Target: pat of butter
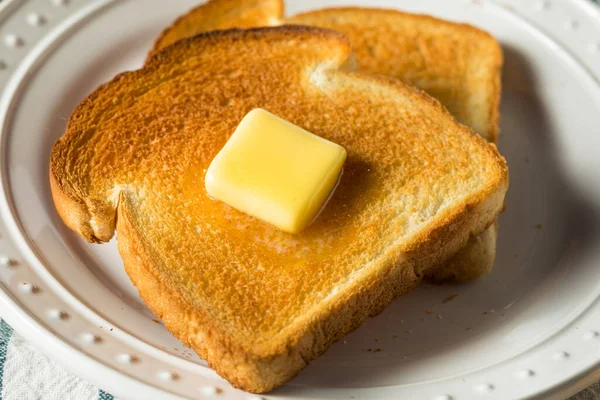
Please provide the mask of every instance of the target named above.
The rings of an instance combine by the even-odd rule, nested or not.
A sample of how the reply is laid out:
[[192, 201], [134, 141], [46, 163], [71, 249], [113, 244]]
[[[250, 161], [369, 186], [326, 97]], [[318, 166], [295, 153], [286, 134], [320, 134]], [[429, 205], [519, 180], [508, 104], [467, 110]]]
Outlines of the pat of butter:
[[241, 211], [272, 224], [286, 232], [297, 233], [309, 224], [315, 218], [337, 184], [347, 154], [343, 147], [313, 134], [263, 109], [254, 109], [245, 116], [229, 140], [211, 163], [206, 173], [205, 186], [210, 197], [220, 200]]

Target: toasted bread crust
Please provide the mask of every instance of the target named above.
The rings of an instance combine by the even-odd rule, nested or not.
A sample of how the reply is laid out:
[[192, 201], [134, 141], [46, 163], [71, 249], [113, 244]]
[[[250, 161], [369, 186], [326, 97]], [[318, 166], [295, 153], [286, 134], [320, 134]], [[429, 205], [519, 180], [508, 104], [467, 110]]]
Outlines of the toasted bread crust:
[[[461, 282], [469, 281], [480, 277], [487, 274], [491, 271], [496, 252], [496, 245], [498, 226], [497, 220], [482, 233], [476, 236], [472, 236], [466, 246], [462, 248], [452, 257], [449, 260], [430, 270], [426, 274], [426, 279], [436, 282], [444, 282], [448, 281]], [[480, 262], [483, 260], [490, 260], [493, 262]]]
[[[155, 41], [152, 49], [147, 56], [147, 60], [161, 50], [184, 38], [190, 37], [200, 33], [215, 30], [224, 30], [234, 28], [249, 28], [266, 26], [279, 25], [279, 18], [284, 12], [284, 3], [280, 0], [211, 0], [194, 8], [174, 21], [171, 25], [162, 31]], [[205, 27], [202, 31], [198, 31], [197, 26]]]
[[[159, 53], [141, 70], [123, 74], [101, 87], [78, 106], [70, 119], [66, 133], [54, 146], [51, 158], [51, 181], [53, 197], [61, 216], [72, 229], [90, 241], [109, 240], [115, 220], [119, 237], [119, 247], [127, 272], [151, 310], [163, 319], [167, 327], [174, 335], [190, 345], [222, 375], [239, 388], [254, 392], [267, 391], [285, 382], [342, 336], [359, 326], [366, 318], [379, 312], [396, 297], [412, 289], [433, 266], [443, 261], [465, 244], [470, 236], [481, 232], [492, 223], [501, 209], [508, 182], [508, 171], [504, 161], [495, 148], [463, 126], [456, 124], [441, 105], [425, 93], [388, 78], [341, 70], [350, 55], [350, 47], [346, 40], [335, 32], [313, 28], [289, 27], [215, 32], [180, 41]], [[386, 99], [407, 103], [420, 113], [407, 115], [402, 122], [419, 121], [418, 129], [430, 138], [429, 130], [448, 130], [447, 144], [465, 156], [461, 162], [468, 168], [474, 156], [482, 164], [471, 172], [483, 181], [448, 205], [438, 207], [436, 214], [423, 217], [425, 225], [417, 225], [399, 242], [395, 233], [388, 234], [395, 240], [369, 246], [371, 257], [366, 265], [361, 264], [334, 289], [326, 287], [328, 294], [303, 312], [291, 311], [288, 319], [272, 321], [256, 311], [267, 312], [270, 305], [278, 301], [266, 295], [278, 288], [275, 283], [258, 296], [260, 311], [251, 303], [254, 292], [249, 289], [251, 282], [242, 282], [248, 304], [239, 304], [234, 301], [205, 305], [201, 301], [219, 301], [202, 297], [195, 286], [190, 287], [179, 265], [177, 271], [164, 266], [168, 251], [178, 254], [170, 245], [164, 253], [155, 252], [148, 235], [160, 240], [161, 234], [140, 219], [140, 190], [120, 189], [117, 199], [111, 194], [120, 181], [95, 182], [94, 177], [105, 176], [101, 172], [117, 170], [118, 159], [109, 158], [105, 166], [88, 165], [96, 155], [104, 156], [101, 145], [129, 138], [120, 125], [106, 131], [107, 138], [95, 137], [96, 131], [122, 108], [133, 106], [137, 98], [164, 85], [185, 69], [202, 67], [197, 58], [237, 46], [244, 49], [251, 44], [278, 54], [281, 59], [288, 60], [285, 50], [297, 40], [314, 42], [305, 56], [308, 65], [327, 65], [317, 73], [320, 86], [303, 88], [303, 93], [321, 99], [323, 89], [330, 95], [338, 90], [338, 101], [343, 102], [353, 94], [364, 93], [366, 104]], [[227, 284], [216, 288], [225, 292], [231, 289], [231, 277], [216, 269], [211, 279], [220, 279]], [[431, 170], [443, 175], [455, 165], [440, 164]], [[372, 232], [361, 231], [359, 235], [367, 240], [380, 234], [374, 225]], [[405, 169], [412, 163], [423, 173], [419, 159], [408, 157]], [[393, 209], [394, 223], [401, 223], [403, 209]], [[153, 117], [162, 98], [156, 96], [150, 104]], [[412, 135], [406, 135], [407, 146], [421, 146]], [[424, 178], [414, 181], [415, 188], [432, 183]], [[96, 146], [94, 154], [84, 154], [80, 151], [92, 145]], [[312, 272], [299, 263], [294, 273]], [[193, 263], [210, 263], [216, 256], [212, 255]], [[223, 319], [209, 314], [218, 310], [224, 308]], [[388, 132], [395, 132], [399, 120], [391, 128], [379, 123]], [[352, 118], [353, 110], [344, 106], [344, 114]], [[119, 145], [120, 157], [127, 157], [127, 150]], [[269, 272], [272, 280], [277, 271], [274, 264]], [[154, 160], [152, 172], [161, 173]], [[465, 179], [463, 184], [468, 186], [469, 180], [461, 175], [455, 179]], [[183, 247], [182, 255], [195, 249]], [[236, 270], [224, 265], [224, 273]], [[193, 284], [209, 284], [203, 278]], [[123, 185], [129, 176], [123, 170]], [[336, 264], [328, 273], [342, 268]], [[135, 167], [124, 162], [125, 170]], [[390, 108], [399, 113], [395, 102]], [[438, 157], [432, 155], [431, 161], [434, 165]], [[340, 187], [336, 193], [344, 193], [345, 187]], [[383, 156], [396, 157], [381, 150]], [[168, 172], [169, 180], [178, 176]], [[143, 185], [144, 175], [136, 185]], [[150, 147], [158, 151], [163, 147]]]

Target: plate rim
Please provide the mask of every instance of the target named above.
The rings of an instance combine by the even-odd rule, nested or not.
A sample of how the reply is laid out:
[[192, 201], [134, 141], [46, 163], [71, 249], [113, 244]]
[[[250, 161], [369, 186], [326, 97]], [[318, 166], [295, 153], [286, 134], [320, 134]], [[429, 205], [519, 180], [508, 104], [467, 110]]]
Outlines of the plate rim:
[[[123, 380], [123, 387], [130, 386], [141, 393], [151, 388], [154, 397], [169, 396], [164, 398], [172, 398], [173, 393], [157, 387], [151, 386], [100, 362], [86, 353], [79, 350], [66, 340], [52, 331], [48, 324], [43, 325], [39, 317], [34, 314], [15, 298], [15, 292], [7, 289], [3, 282], [0, 287], [1, 310], [4, 318], [36, 347], [41, 349], [44, 353], [58, 354], [47, 350], [46, 346], [39, 346], [38, 341], [40, 337], [49, 343], [54, 344], [57, 349], [67, 346], [60, 351], [73, 352], [79, 357], [83, 356], [86, 362], [90, 362], [90, 367], [99, 368], [109, 375], [116, 374], [115, 380]], [[48, 51], [48, 46], [42, 46], [43, 43], [39, 42], [33, 47], [34, 51], [27, 53], [9, 80], [9, 85], [14, 81], [14, 91], [3, 89], [0, 98], [0, 134], [4, 129], [9, 118], [2, 118], [3, 115], [9, 116], [12, 102], [11, 97], [18, 95], [22, 81], [17, 78], [20, 70], [23, 77], [30, 68], [27, 64], [27, 57], [32, 57], [32, 66], [39, 62], [38, 58], [43, 58], [43, 53]], [[600, 359], [595, 364], [575, 375], [547, 387], [543, 391], [537, 392], [534, 396], [555, 396], [567, 393], [571, 394], [580, 389], [584, 388], [585, 377], [600, 375]], [[60, 36], [81, 22], [79, 18], [83, 19], [110, 4], [116, 4], [116, 0], [98, 0], [90, 6], [82, 6], [74, 12], [67, 15], [52, 32]], [[7, 193], [10, 190], [5, 178], [4, 163], [0, 182], [2, 189], [0, 211], [2, 215], [2, 226], [9, 229], [14, 235], [16, 229], [20, 237], [26, 241], [27, 239], [13, 215], [14, 211]], [[18, 9], [20, 5], [34, 3], [36, 0], [28, 0], [20, 2], [16, 0], [6, 0], [0, 7], [0, 22], [11, 17], [10, 13]], [[600, 86], [600, 71], [596, 76], [593, 69], [583, 62], [577, 53], [561, 45], [563, 51], [591, 76]], [[588, 10], [590, 17], [596, 18], [600, 23], [600, 9], [585, 0], [570, 0], [568, 4]], [[33, 252], [32, 248], [25, 249], [23, 243], [17, 243], [18, 250], [6, 251], [0, 248], [5, 254], [10, 253], [14, 254], [8, 258], [14, 260], [22, 258], [23, 253]], [[559, 40], [548, 32], [515, 12], [521, 18], [547, 38], [560, 45]], [[587, 314], [594, 311], [598, 312], [600, 308], [600, 300], [596, 299], [591, 305], [574, 320], [569, 325], [573, 324]], [[514, 8], [514, 3], [519, 0], [495, 0], [494, 3], [500, 7], [508, 5]], [[85, 374], [85, 379], [102, 386], [94, 377], [98, 373], [96, 369], [94, 374]], [[132, 390], [121, 392], [112, 388], [113, 392], [124, 397], [131, 396]], [[79, 375], [81, 371], [76, 371], [60, 359], [54, 358], [68, 369]], [[56, 32], [61, 26], [66, 27], [65, 32]], [[7, 135], [1, 135], [0, 140], [4, 143]], [[70, 25], [70, 18], [77, 20]], [[34, 54], [39, 47], [39, 55]], [[15, 268], [25, 268], [22, 264]], [[13, 235], [7, 235], [13, 240]], [[557, 337], [563, 333], [556, 333]], [[5, 226], [8, 219], [9, 225]], [[38, 258], [37, 254], [32, 256]], [[38, 270], [33, 273], [38, 274]]]

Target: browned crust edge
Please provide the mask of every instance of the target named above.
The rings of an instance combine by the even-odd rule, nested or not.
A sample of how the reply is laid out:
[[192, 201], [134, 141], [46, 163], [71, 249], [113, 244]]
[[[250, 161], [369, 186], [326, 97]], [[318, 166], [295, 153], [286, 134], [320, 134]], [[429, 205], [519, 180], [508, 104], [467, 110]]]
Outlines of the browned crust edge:
[[[147, 56], [145, 62], [147, 62], [157, 53], [169, 45], [164, 45], [165, 38], [171, 30], [175, 29], [186, 19], [192, 14], [200, 13], [212, 9], [217, 9], [226, 5], [227, 4], [243, 4], [238, 0], [210, 0], [205, 3], [191, 9], [186, 13], [180, 16], [169, 26], [160, 33], [155, 40], [152, 47]], [[274, 17], [280, 18], [284, 16], [285, 6], [283, 0], [275, 0], [280, 11]]]

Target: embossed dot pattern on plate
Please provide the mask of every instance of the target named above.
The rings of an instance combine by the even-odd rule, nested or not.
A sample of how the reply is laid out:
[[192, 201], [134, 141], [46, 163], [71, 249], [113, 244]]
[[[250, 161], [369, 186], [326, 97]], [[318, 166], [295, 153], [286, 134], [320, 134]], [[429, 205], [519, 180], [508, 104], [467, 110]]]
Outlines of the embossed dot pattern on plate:
[[203, 395], [208, 396], [215, 396], [221, 393], [222, 391], [218, 388], [214, 386], [208, 386], [201, 388], [200, 391]]
[[600, 338], [600, 333], [597, 331], [589, 331], [584, 334], [583, 337], [584, 340], [589, 340], [596, 339]]
[[476, 393], [483, 394], [487, 394], [492, 392], [493, 390], [494, 392], [495, 387], [494, 385], [487, 383], [483, 384], [481, 384], [476, 386], [473, 388]]
[[21, 282], [19, 287], [22, 293], [29, 294], [33, 294], [38, 292], [39, 290], [36, 286], [28, 282]]
[[133, 355], [129, 354], [121, 354], [116, 358], [118, 359], [120, 363], [130, 365], [135, 363], [139, 361], [137, 357]]
[[561, 351], [557, 352], [552, 356], [554, 360], [559, 361], [563, 361], [569, 358], [570, 356], [570, 354], [564, 351]]
[[[10, 257], [0, 257], [0, 271], [6, 275], [25, 273], [17, 278], [28, 281], [22, 283], [16, 280], [9, 287], [15, 296], [30, 302], [44, 302], [39, 315], [44, 324], [59, 330], [71, 326], [71, 331], [61, 331], [78, 341], [91, 344], [102, 343], [102, 346], [89, 346], [90, 351], [97, 351], [116, 343], [111, 335], [102, 338], [92, 333], [81, 333], [87, 330], [94, 331], [98, 326], [77, 327], [78, 312], [64, 303], [46, 303], [53, 294], [49, 287], [21, 261], [17, 262]], [[60, 23], [60, 16], [69, 14], [81, 4], [91, 4], [94, 0], [39, 0], [38, 5], [44, 4], [47, 9], [58, 8], [47, 12], [42, 7], [28, 10], [19, 14], [17, 18], [23, 29], [3, 33], [0, 37], [0, 52], [5, 58], [0, 61], [0, 80], [10, 77], [9, 70], [21, 63], [20, 57], [25, 56], [27, 52], [18, 49], [25, 46], [33, 48], [35, 44], [27, 32], [43, 32], [49, 21]], [[577, 38], [580, 56], [597, 63], [600, 58], [600, 35], [580, 36], [587, 30], [595, 27], [591, 20], [573, 13], [565, 13], [555, 23], [563, 37]], [[563, 11], [563, 1], [543, 0], [535, 0], [516, 7], [525, 9], [538, 20], [544, 20]], [[500, 395], [506, 388], [503, 384], [495, 388], [493, 384], [486, 383], [474, 386], [464, 385], [463, 391], [452, 392], [455, 397], [445, 394], [432, 397], [436, 400], [449, 400], [474, 397], [472, 390], [483, 396], [487, 394]], [[127, 346], [122, 346], [106, 355], [107, 363], [120, 364], [117, 368], [135, 371], [143, 370], [132, 365], [139, 361], [137, 357], [130, 353], [137, 351]], [[548, 361], [547, 355], [551, 353], [551, 359], [570, 362], [555, 363], [553, 369], [574, 364], [583, 356], [582, 349], [563, 344], [554, 348], [567, 348], [572, 354], [562, 351], [545, 353], [544, 360]], [[582, 330], [573, 335], [582, 348], [597, 350], [597, 345], [600, 335], [595, 324], [581, 325]], [[518, 366], [505, 372], [515, 379], [535, 379], [526, 383], [530, 385], [541, 380], [544, 374], [542, 368], [535, 364], [527, 364], [531, 369], [520, 370]], [[208, 398], [217, 397], [223, 391], [215, 386], [210, 385], [216, 382], [203, 381], [193, 383], [192, 392]], [[139, 367], [151, 366], [150, 374], [156, 377], [156, 371], [166, 370], [173, 367], [158, 363], [144, 353], [141, 357], [143, 362]], [[166, 386], [175, 387], [174, 381], [180, 378], [175, 372], [165, 372], [157, 374]], [[240, 394], [242, 399], [251, 400], [264, 400], [262, 396]], [[183, 370], [180, 384], [189, 383], [188, 377]], [[39, 289], [30, 281], [42, 286], [39, 296], [30, 296]], [[499, 383], [490, 376], [479, 380]], [[5, 252], [21, 260], [19, 253]], [[513, 382], [516, 386], [525, 382]], [[79, 330], [74, 332], [72, 326]], [[476, 0], [476, 4], [484, 4]], [[438, 393], [446, 391], [442, 388]], [[593, 72], [598, 69], [590, 68]], [[178, 371], [176, 367], [171, 371]]]
[[69, 315], [65, 312], [58, 310], [50, 310], [48, 311], [48, 315], [51, 319], [58, 320], [67, 320], [69, 317]]
[[567, 20], [564, 24], [565, 29], [570, 30], [575, 30], [579, 27], [579, 23], [577, 20], [571, 19], [572, 20]]
[[35, 26], [41, 26], [45, 24], [46, 20], [41, 14], [36, 13], [32, 13], [27, 16], [27, 21], [30, 25]]
[[175, 381], [179, 379], [179, 377], [176, 373], [165, 371], [158, 373], [158, 375], [159, 379], [165, 382]]
[[10, 48], [15, 48], [20, 47], [24, 45], [24, 43], [23, 39], [18, 36], [14, 34], [9, 34], [5, 35], [4, 40], [3, 40], [5, 45]]
[[[4, 266], [12, 266], [17, 264], [17, 262], [15, 260], [8, 257], [1, 257], [0, 260], [0, 264]], [[1, 60], [0, 63], [0, 69], [2, 69], [6, 67], [6, 63], [5, 65]]]
[[516, 378], [519, 379], [523, 380], [525, 379], [532, 378], [535, 374], [535, 372], [533, 370], [529, 369], [523, 369], [525, 370], [518, 371], [515, 375]]
[[87, 343], [90, 344], [96, 344], [101, 342], [102, 340], [99, 336], [91, 333], [84, 333], [82, 336], [82, 340]]
[[535, 5], [538, 10], [547, 10], [551, 8], [552, 4], [549, 0], [540, 0], [536, 2]]

